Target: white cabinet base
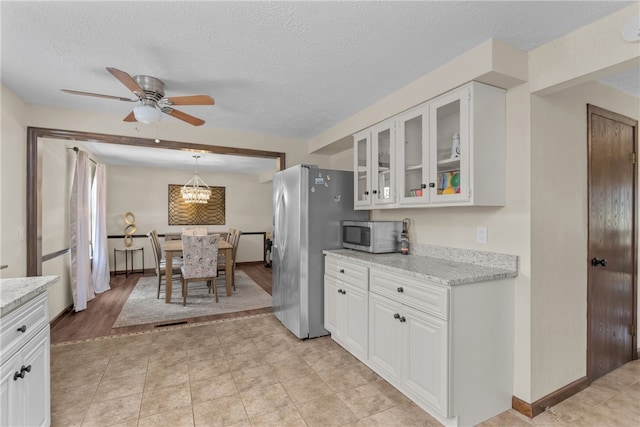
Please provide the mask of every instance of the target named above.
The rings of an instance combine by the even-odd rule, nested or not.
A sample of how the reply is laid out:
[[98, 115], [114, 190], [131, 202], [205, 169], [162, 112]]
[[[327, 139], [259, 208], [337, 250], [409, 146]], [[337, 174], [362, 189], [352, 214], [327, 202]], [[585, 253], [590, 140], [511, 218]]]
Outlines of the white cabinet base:
[[[47, 294], [45, 293], [12, 312], [2, 320], [2, 331], [3, 341], [8, 340], [14, 343], [13, 352], [7, 354], [3, 347], [2, 364], [0, 368], [0, 426], [50, 426], [50, 338], [48, 320], [48, 308]], [[22, 339], [14, 338], [14, 334], [19, 327]], [[39, 313], [35, 317], [32, 313]]]
[[[448, 426], [469, 426], [478, 424], [511, 408], [513, 380], [513, 308], [514, 282], [513, 278], [449, 286], [442, 285], [399, 273], [371, 267], [366, 288], [359, 278], [348, 283], [331, 277], [325, 277], [325, 327], [332, 332], [332, 338], [441, 423]], [[352, 302], [342, 294], [344, 290], [357, 296]], [[343, 264], [349, 267], [368, 268], [363, 264], [353, 263]], [[367, 309], [361, 309], [365, 301]], [[358, 282], [358, 287], [350, 290]]]

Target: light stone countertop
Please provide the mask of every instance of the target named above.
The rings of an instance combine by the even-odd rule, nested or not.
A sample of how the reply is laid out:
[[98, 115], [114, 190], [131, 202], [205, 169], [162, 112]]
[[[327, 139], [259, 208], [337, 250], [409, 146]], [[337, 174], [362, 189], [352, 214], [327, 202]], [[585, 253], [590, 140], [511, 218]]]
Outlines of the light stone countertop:
[[[505, 262], [500, 263], [500, 268], [489, 265], [481, 265], [476, 263], [455, 261], [451, 259], [417, 255], [402, 255], [398, 253], [380, 254], [373, 254], [349, 249], [323, 250], [324, 254], [352, 261], [357, 261], [369, 267], [373, 267], [392, 272], [405, 274], [420, 279], [427, 280], [433, 283], [451, 286], [495, 280], [517, 276], [517, 257], [509, 255], [504, 256], [515, 258], [515, 262], [510, 263], [512, 268], [504, 268]], [[479, 255], [487, 255], [483, 252], [478, 252]], [[449, 256], [452, 249], [447, 248]]]
[[34, 277], [28, 277], [0, 279], [0, 317], [3, 317], [14, 310], [47, 290], [50, 285], [59, 281], [59, 276], [38, 276]]

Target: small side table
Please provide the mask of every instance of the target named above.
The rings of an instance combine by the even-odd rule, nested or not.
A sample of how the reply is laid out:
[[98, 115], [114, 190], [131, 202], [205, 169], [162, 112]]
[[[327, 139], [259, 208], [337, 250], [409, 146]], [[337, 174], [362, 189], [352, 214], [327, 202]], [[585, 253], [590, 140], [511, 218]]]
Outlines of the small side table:
[[[128, 277], [129, 274], [138, 273], [144, 274], [144, 247], [138, 246], [133, 246], [129, 247], [114, 248], [114, 276], [123, 273], [118, 273], [117, 266], [117, 260], [116, 256], [117, 252], [124, 252], [125, 258], [125, 277]], [[142, 255], [142, 270], [134, 271], [134, 259], [133, 254], [137, 251], [141, 251]], [[129, 270], [129, 264], [128, 266], [129, 257], [131, 260], [131, 270]]]

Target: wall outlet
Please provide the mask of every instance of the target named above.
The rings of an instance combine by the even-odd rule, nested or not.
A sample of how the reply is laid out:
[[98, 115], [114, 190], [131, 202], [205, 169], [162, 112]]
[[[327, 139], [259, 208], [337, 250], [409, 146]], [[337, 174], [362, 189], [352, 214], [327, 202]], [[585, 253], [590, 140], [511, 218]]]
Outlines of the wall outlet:
[[482, 227], [477, 227], [476, 233], [476, 237], [477, 243], [483, 244], [487, 244], [488, 242], [488, 230], [486, 226], [480, 226]]

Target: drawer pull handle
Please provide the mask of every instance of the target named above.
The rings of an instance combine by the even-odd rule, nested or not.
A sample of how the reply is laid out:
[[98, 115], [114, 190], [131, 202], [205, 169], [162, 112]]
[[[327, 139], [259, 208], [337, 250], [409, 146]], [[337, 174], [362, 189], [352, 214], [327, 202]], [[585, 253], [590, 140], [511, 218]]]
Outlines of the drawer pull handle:
[[338, 289], [338, 293], [342, 294], [342, 289]]
[[339, 272], [343, 274], [345, 273], [345, 270], [344, 269], [340, 269]]
[[406, 322], [406, 319], [403, 315], [400, 319], [400, 322]]
[[395, 313], [393, 317], [396, 319], [400, 319], [400, 317], [399, 313]]
[[15, 381], [19, 378], [23, 379], [27, 373], [31, 371], [31, 365], [29, 365], [26, 367], [23, 365], [21, 368], [20, 372], [15, 372], [14, 375], [13, 380]]
[[22, 333], [26, 332], [26, 325], [22, 325], [21, 327], [17, 328], [17, 331]]
[[403, 291], [403, 287], [398, 287], [397, 290], [397, 292], [402, 293], [403, 293], [404, 289]]

